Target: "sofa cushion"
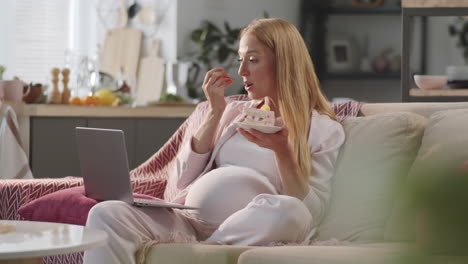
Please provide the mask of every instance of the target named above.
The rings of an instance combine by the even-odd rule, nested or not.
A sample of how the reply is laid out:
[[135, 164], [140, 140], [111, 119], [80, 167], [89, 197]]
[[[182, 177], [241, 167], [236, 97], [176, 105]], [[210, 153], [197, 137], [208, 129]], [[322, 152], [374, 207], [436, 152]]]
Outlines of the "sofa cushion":
[[146, 256], [146, 260], [144, 263], [148, 264], [157, 263], [181, 263], [204, 264], [236, 264], [238, 258], [241, 253], [254, 247], [240, 246], [210, 245], [198, 244], [159, 244], [152, 247]]
[[[18, 214], [22, 216], [25, 220], [51, 222], [73, 224], [85, 226], [89, 210], [99, 202], [94, 199], [90, 198], [85, 195], [85, 191], [83, 186], [79, 186], [62, 190], [52, 193], [43, 196], [30, 202], [25, 204], [18, 209]], [[150, 196], [139, 194], [134, 194], [134, 197], [143, 198], [158, 199]]]
[[344, 240], [373, 242], [372, 241], [383, 241], [385, 222], [390, 214], [397, 188], [401, 186], [413, 161], [428, 119], [413, 113], [398, 112], [396, 113], [387, 113], [364, 117], [349, 118], [342, 123], [346, 134], [346, 140], [341, 149], [338, 159], [336, 173], [333, 179], [332, 188], [333, 193], [328, 212], [318, 230], [318, 239], [325, 240], [333, 238]]
[[[453, 184], [459, 184], [460, 180], [455, 178], [450, 181], [450, 176], [456, 176], [457, 171], [461, 170], [468, 158], [468, 109], [458, 109], [435, 112], [430, 118], [422, 140], [421, 146], [409, 173], [408, 178], [392, 213], [385, 230], [385, 239], [391, 241], [408, 241], [415, 240], [415, 223], [417, 215], [420, 213], [421, 206], [414, 203], [415, 194], [414, 191], [424, 185], [425, 192], [432, 191], [434, 198], [436, 195], [439, 203], [444, 202], [440, 199], [446, 199], [446, 195], [450, 195], [454, 196], [449, 205], [456, 205], [457, 202], [461, 204], [460, 195], [456, 195], [451, 191], [446, 189], [454, 188]], [[447, 190], [447, 193], [441, 193], [436, 190]], [[462, 186], [463, 190], [467, 190], [468, 186]], [[467, 211], [463, 209], [465, 214]]]

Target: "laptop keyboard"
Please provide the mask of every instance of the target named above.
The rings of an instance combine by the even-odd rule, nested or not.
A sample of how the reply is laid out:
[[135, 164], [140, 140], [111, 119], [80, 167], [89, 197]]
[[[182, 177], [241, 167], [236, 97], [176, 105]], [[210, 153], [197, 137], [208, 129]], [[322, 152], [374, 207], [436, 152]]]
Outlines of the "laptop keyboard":
[[160, 205], [161, 203], [161, 201], [157, 200], [146, 199], [140, 198], [134, 198], [134, 202], [136, 203], [145, 204], [149, 204]]

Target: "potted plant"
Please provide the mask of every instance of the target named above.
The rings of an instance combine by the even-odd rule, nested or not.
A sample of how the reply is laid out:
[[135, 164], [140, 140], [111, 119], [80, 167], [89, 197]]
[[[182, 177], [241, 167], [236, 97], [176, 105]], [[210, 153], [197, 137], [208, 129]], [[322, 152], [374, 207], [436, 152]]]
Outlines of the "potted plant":
[[188, 91], [188, 96], [192, 98], [200, 98], [204, 97], [203, 92], [198, 91], [202, 84], [202, 79], [200, 80], [199, 75], [202, 69], [207, 70], [217, 66], [223, 67], [226, 72], [236, 65], [236, 58], [237, 52], [236, 45], [241, 28], [232, 28], [226, 20], [224, 23], [224, 28], [221, 28], [209, 21], [204, 20], [199, 28], [197, 28], [191, 32], [191, 40], [197, 44], [199, 50], [193, 57], [192, 61], [193, 63], [189, 70], [188, 76], [186, 84]]
[[3, 80], [3, 73], [5, 72], [6, 68], [2, 65], [0, 65], [0, 81]]
[[457, 18], [453, 24], [449, 24], [449, 25], [448, 29], [450, 36], [458, 38], [457, 39], [457, 47], [461, 48], [463, 52], [463, 56], [465, 61], [465, 64], [468, 64], [468, 22], [465, 18], [459, 17], [457, 17]]
[[454, 23], [449, 25], [448, 29], [450, 36], [455, 37], [457, 41], [456, 44], [462, 51], [465, 64], [464, 66], [447, 66], [448, 86], [452, 88], [466, 88], [468, 84], [468, 25], [468, 21], [463, 17], [457, 17]]
[[[208, 20], [204, 20], [199, 28], [197, 28], [191, 32], [191, 39], [198, 47], [198, 52], [191, 56], [192, 58], [192, 65], [189, 70], [186, 84], [188, 96], [195, 99], [204, 99], [204, 94], [202, 91], [198, 91], [202, 85], [203, 79], [199, 77], [201, 71], [211, 69], [214, 67], [223, 67], [226, 72], [227, 72], [235, 66], [237, 66], [237, 44], [240, 32], [242, 28], [232, 28], [227, 21], [224, 21], [223, 29]], [[269, 18], [269, 13], [263, 10], [263, 18]], [[242, 86], [238, 93], [246, 93]]]

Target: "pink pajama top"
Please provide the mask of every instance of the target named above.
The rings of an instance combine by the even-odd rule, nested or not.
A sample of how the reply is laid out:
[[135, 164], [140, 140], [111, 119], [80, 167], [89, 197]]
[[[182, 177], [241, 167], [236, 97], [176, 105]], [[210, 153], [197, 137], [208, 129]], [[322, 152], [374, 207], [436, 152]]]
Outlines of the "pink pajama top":
[[[281, 182], [276, 165], [273, 152], [268, 149], [262, 148], [253, 143], [249, 142], [238, 133], [233, 122], [243, 119], [243, 108], [256, 107], [261, 101], [235, 101], [228, 104], [218, 127], [212, 151], [201, 154], [194, 152], [191, 148], [191, 144], [186, 144], [177, 158], [176, 174], [178, 178], [177, 187], [183, 191], [175, 198], [174, 202], [185, 203], [186, 199], [206, 199], [202, 196], [209, 195], [209, 199], [214, 201], [207, 207], [213, 209], [216, 213], [208, 213], [201, 216], [206, 221], [219, 224], [230, 214], [241, 208], [245, 202], [241, 199], [250, 199], [249, 196], [257, 192], [275, 194], [282, 194]], [[313, 110], [308, 140], [312, 159], [312, 174], [309, 178], [309, 191], [303, 201], [313, 218], [312, 227], [317, 226], [324, 217], [331, 195], [331, 179], [334, 174], [336, 162], [339, 150], [345, 139], [345, 134], [340, 123]]]

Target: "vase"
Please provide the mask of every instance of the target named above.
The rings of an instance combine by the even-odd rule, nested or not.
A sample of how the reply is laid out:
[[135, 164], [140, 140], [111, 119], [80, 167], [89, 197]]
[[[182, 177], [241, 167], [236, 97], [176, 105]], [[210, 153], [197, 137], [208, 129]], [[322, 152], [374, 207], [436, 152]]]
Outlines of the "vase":
[[191, 66], [192, 62], [183, 61], [179, 61], [173, 62], [168, 61], [166, 64], [166, 92], [172, 94], [180, 96], [185, 100], [189, 100], [186, 83], [188, 78], [188, 73]]

